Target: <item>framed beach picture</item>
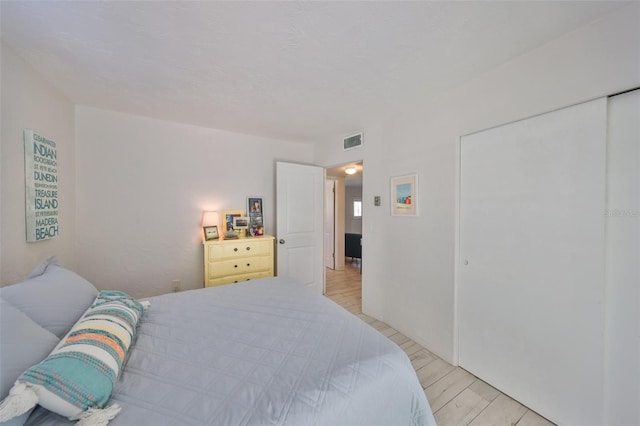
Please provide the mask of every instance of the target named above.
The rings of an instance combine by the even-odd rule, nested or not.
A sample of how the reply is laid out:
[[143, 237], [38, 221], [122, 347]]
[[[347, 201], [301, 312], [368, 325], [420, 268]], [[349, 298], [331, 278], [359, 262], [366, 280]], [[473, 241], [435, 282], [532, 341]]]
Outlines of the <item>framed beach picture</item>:
[[391, 178], [391, 216], [418, 216], [418, 174], [408, 174], [410, 175], [399, 176]]

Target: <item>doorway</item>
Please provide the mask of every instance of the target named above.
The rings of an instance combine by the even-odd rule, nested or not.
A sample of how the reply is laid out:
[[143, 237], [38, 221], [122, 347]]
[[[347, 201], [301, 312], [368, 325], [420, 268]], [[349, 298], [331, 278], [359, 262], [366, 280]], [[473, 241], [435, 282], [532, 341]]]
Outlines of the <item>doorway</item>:
[[[359, 161], [340, 165], [326, 169], [325, 200], [324, 220], [325, 226], [325, 267], [336, 270], [344, 270], [346, 262], [355, 262], [359, 263], [362, 261], [361, 248], [363, 209], [362, 195], [363, 191], [363, 162]], [[345, 245], [345, 239], [351, 241]]]
[[362, 249], [361, 245], [363, 228], [362, 223], [364, 213], [363, 202], [363, 161], [358, 161], [331, 167], [326, 169], [325, 197], [325, 215], [324, 219], [325, 227], [325, 265], [327, 281], [327, 293], [345, 293], [352, 297], [357, 309], [361, 309], [361, 285]]

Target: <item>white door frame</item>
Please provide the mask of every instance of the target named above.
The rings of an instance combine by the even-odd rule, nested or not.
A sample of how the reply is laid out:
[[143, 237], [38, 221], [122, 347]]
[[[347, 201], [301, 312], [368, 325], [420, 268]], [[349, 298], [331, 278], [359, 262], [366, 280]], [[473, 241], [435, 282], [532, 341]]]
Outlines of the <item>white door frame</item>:
[[330, 269], [336, 269], [336, 245], [335, 216], [335, 207], [336, 195], [335, 191], [336, 181], [330, 177], [325, 177], [324, 198], [324, 266]]
[[336, 183], [335, 187], [334, 220], [334, 234], [336, 237], [334, 240], [335, 266], [335, 270], [345, 270], [345, 243], [344, 239], [345, 229], [345, 204], [346, 200], [345, 191], [345, 185], [344, 178], [333, 178]]

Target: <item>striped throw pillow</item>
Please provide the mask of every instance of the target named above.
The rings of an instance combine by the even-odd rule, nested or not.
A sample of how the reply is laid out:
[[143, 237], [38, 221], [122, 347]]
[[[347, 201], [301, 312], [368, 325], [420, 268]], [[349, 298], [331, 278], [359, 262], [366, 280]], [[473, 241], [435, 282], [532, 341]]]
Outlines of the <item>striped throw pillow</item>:
[[119, 291], [101, 291], [92, 305], [61, 342], [46, 359], [24, 372], [18, 379], [10, 394], [0, 406], [0, 420], [7, 419], [7, 415], [18, 414], [27, 405], [37, 403], [50, 410], [73, 420], [95, 416], [106, 418], [106, 423], [120, 411], [116, 404], [105, 412], [101, 410], [108, 401], [120, 372], [124, 366], [128, 352], [135, 337], [137, 324], [143, 315], [145, 307], [131, 296]]

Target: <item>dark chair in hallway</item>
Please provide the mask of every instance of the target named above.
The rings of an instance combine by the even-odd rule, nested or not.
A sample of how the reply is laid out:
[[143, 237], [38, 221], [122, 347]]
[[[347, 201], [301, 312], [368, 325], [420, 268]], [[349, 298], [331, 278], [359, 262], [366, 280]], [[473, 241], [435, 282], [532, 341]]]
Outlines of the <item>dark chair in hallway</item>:
[[348, 257], [361, 259], [361, 244], [362, 234], [346, 233], [345, 236], [345, 256]]
[[361, 246], [362, 235], [353, 233], [345, 233], [345, 257], [348, 257], [360, 259], [360, 264], [361, 266], [362, 250], [362, 244]]

